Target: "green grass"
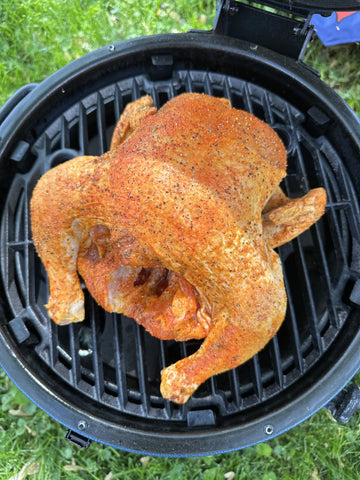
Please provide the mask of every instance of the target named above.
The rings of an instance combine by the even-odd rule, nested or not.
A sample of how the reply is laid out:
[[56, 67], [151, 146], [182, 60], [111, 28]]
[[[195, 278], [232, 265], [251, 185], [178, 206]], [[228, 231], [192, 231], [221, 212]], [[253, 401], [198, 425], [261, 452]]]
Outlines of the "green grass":
[[186, 31], [190, 28], [211, 28], [216, 0], [179, 0], [175, 2], [157, 0], [153, 1], [125, 0], [120, 1], [98, 0], [47, 0], [46, 2], [38, 0], [0, 0], [0, 105], [21, 85], [40, 81], [70, 61], [102, 46], [131, 37], [161, 33]]
[[[214, 19], [216, 0], [182, 0], [170, 1], [124, 0], [120, 1], [98, 0], [48, 0], [44, 2], [39, 0], [0, 0], [0, 106], [21, 86], [33, 82], [39, 82], [72, 60], [100, 47], [127, 38], [151, 34], [186, 31], [191, 28], [200, 29], [210, 29]], [[322, 73], [323, 80], [334, 88], [356, 111], [360, 113], [360, 45], [342, 45], [325, 49], [319, 41], [314, 41], [310, 46], [304, 60]]]
[[[356, 480], [360, 478], [360, 434], [359, 415], [355, 415], [348, 425], [342, 426], [334, 422], [325, 409], [289, 432], [268, 442], [238, 452], [201, 458], [177, 459], [147, 457], [120, 451], [94, 443], [85, 451], [79, 450], [64, 439], [65, 429], [47, 416], [23, 396], [2, 371], [0, 378], [0, 478], [6, 480], [37, 479], [41, 480], [72, 479], [159, 479], [166, 480], [191, 479], [218, 480], [227, 478], [269, 480]], [[23, 84], [40, 81], [72, 60], [104, 45], [127, 38], [157, 33], [186, 31], [191, 28], [210, 29], [214, 18], [216, 0], [178, 0], [174, 1], [116, 0], [0, 0], [0, 106]], [[335, 90], [360, 114], [360, 45], [346, 45], [325, 49], [319, 41], [313, 41], [304, 60], [321, 72], [323, 80]], [[360, 384], [360, 374], [356, 378]]]
[[67, 479], [112, 480], [116, 479], [207, 480], [223, 480], [233, 472], [236, 480], [247, 480], [251, 478], [259, 480], [356, 480], [360, 477], [360, 425], [355, 415], [346, 426], [338, 425], [324, 409], [291, 431], [268, 442], [236, 452], [206, 457], [181, 459], [151, 457], [128, 453], [94, 443], [84, 452], [64, 439], [65, 429], [49, 418], [22, 395], [4, 374], [0, 374], [0, 440], [1, 444], [0, 459], [0, 478], [8, 480], [27, 466], [29, 475], [23, 478], [47, 480]]
[[360, 43], [356, 44], [348, 44], [325, 48], [319, 40], [315, 40], [310, 45], [307, 50], [304, 61], [321, 73], [322, 80], [330, 86], [360, 115]]

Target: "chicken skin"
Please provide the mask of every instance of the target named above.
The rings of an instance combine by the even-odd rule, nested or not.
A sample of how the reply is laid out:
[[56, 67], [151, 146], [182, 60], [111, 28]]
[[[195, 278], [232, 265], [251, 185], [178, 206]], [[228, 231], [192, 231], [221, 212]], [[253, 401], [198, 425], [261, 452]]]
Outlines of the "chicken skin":
[[31, 218], [34, 243], [49, 277], [50, 294], [47, 306], [49, 315], [58, 325], [81, 321], [85, 318], [83, 292], [80, 285], [79, 274], [98, 304], [108, 311], [122, 313], [134, 319], [157, 338], [174, 340], [204, 339], [197, 352], [162, 370], [161, 392], [163, 397], [178, 403], [186, 402], [199, 385], [212, 376], [240, 365], [262, 349], [275, 334], [286, 316], [286, 297], [280, 260], [274, 248], [290, 240], [311, 226], [325, 212], [326, 194], [322, 188], [314, 189], [300, 199], [288, 199], [278, 186], [286, 174], [286, 151], [281, 141], [272, 128], [249, 113], [232, 108], [229, 101], [200, 94], [189, 93], [177, 96], [157, 111], [150, 97], [143, 97], [126, 107], [115, 129], [110, 151], [98, 157], [82, 156], [55, 167], [45, 174], [36, 185], [31, 202]]

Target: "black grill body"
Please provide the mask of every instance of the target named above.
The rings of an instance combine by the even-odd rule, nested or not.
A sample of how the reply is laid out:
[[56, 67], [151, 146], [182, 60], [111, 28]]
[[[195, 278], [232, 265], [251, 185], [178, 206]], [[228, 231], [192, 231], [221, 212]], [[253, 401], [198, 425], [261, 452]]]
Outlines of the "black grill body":
[[[360, 310], [360, 166], [360, 120], [338, 96], [301, 63], [250, 43], [219, 35], [193, 32], [140, 38], [104, 47], [64, 67], [39, 85], [30, 85], [21, 91], [0, 111], [1, 277], [0, 361], [8, 374], [32, 401], [65, 426], [78, 438], [85, 437], [126, 450], [157, 455], [178, 456], [204, 455], [239, 449], [275, 436], [300, 423], [328, 403], [349, 381], [359, 368]], [[201, 92], [230, 99], [234, 107], [246, 110], [265, 120], [277, 131], [288, 149], [288, 172], [282, 186], [289, 196], [301, 196], [311, 188], [323, 186], [329, 199], [324, 217], [308, 231], [279, 249], [288, 298], [286, 319], [279, 332], [263, 351], [238, 368], [210, 379], [182, 407], [164, 400], [159, 391], [161, 369], [196, 350], [200, 342], [161, 341], [152, 337], [131, 319], [102, 311], [86, 292], [86, 319], [83, 323], [59, 327], [48, 318], [45, 307], [48, 293], [47, 277], [33, 246], [29, 213], [29, 203], [35, 183], [45, 171], [66, 160], [82, 154], [99, 155], [108, 149], [115, 124], [126, 104], [145, 94], [150, 94], [158, 108], [173, 96], [190, 91]]]

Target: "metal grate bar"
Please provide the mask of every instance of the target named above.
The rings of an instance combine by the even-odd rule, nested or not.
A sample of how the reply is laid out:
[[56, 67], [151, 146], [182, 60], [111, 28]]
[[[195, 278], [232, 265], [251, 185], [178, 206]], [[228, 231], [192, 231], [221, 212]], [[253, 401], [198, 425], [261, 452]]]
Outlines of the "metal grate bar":
[[193, 92], [194, 90], [191, 76], [190, 72], [186, 71], [184, 77], [184, 85], [186, 92]]
[[325, 165], [323, 156], [318, 150], [313, 153], [315, 153], [325, 189], [328, 197], [327, 201], [326, 216], [329, 220], [329, 227], [332, 233], [331, 238], [335, 245], [334, 251], [341, 255], [341, 259], [344, 265], [347, 265], [348, 261], [347, 253], [345, 252], [342, 232], [337, 218], [336, 211], [342, 207], [348, 208], [350, 200], [344, 200], [344, 197], [338, 189], [338, 184], [336, 183], [337, 191], [336, 192], [337, 199], [333, 198], [334, 181], [330, 186], [329, 179], [329, 173], [327, 176], [324, 165]]
[[79, 105], [79, 124], [78, 122], [79, 128], [79, 148], [82, 155], [84, 155], [88, 154], [88, 147], [89, 143], [88, 134], [88, 120], [87, 116], [86, 109], [82, 102], [80, 102]]
[[213, 82], [210, 81], [209, 74], [207, 72], [204, 76], [204, 93], [210, 95], [214, 94], [213, 93]]
[[142, 410], [143, 409], [145, 414], [148, 415], [150, 406], [149, 397], [149, 387], [147, 379], [147, 374], [146, 361], [144, 358], [145, 350], [143, 334], [144, 334], [143, 329], [136, 322], [135, 329], [135, 344], [137, 364], [137, 371]]
[[93, 302], [89, 302], [89, 305], [86, 305], [87, 309], [90, 313], [91, 331], [93, 353], [92, 356], [92, 364], [94, 377], [95, 389], [95, 398], [100, 401], [104, 393], [104, 382], [103, 361], [101, 352], [100, 337], [97, 331], [96, 323], [99, 319], [95, 311], [95, 306]]
[[62, 115], [60, 121], [60, 137], [61, 147], [62, 149], [67, 148], [70, 146], [70, 138], [68, 124], [65, 115]]
[[273, 110], [271, 106], [270, 97], [268, 94], [264, 94], [262, 98], [264, 109], [265, 114], [264, 117], [264, 121], [271, 125], [274, 125], [275, 123]]
[[50, 340], [49, 345], [49, 351], [50, 365], [54, 371], [55, 369], [56, 371], [56, 365], [59, 360], [59, 353], [58, 349], [60, 342], [59, 343], [58, 332], [58, 326], [53, 322], [49, 319], [48, 322], [49, 336]]
[[124, 109], [124, 105], [122, 92], [120, 86], [117, 84], [115, 84], [114, 99], [114, 105], [115, 121], [114, 128], [119, 120], [122, 113]]
[[154, 104], [158, 109], [161, 105], [159, 90], [157, 87], [156, 89], [154, 85], [151, 85], [149, 91], [148, 89], [148, 94], [153, 98]]
[[19, 242], [19, 241], [23, 242], [27, 237], [23, 234], [26, 233], [22, 230], [23, 224], [24, 219], [25, 221], [25, 208], [27, 210], [27, 205], [25, 205], [25, 191], [23, 182], [19, 182], [18, 189], [18, 196], [16, 205], [14, 209], [14, 213], [13, 214], [15, 219], [14, 222], [13, 236], [15, 241]]
[[305, 289], [303, 290], [303, 294], [306, 294], [306, 298], [304, 302], [305, 311], [307, 312], [308, 316], [309, 325], [312, 337], [315, 343], [314, 347], [315, 346], [320, 355], [323, 353], [323, 348], [322, 341], [318, 327], [317, 323], [317, 319], [316, 308], [310, 278], [302, 245], [300, 237], [299, 237], [294, 240], [295, 246], [295, 250], [297, 254], [296, 259], [299, 266], [302, 271]]
[[7, 245], [12, 248], [21, 247], [25, 247], [29, 245], [33, 245], [33, 242], [30, 240], [22, 240], [16, 241], [18, 240], [12, 241], [11, 240], [7, 242]]
[[346, 201], [334, 201], [336, 202], [328, 201], [326, 205], [327, 209], [331, 209], [338, 210], [347, 208], [351, 207], [351, 202], [348, 200], [344, 200]]
[[[14, 279], [17, 289], [18, 295], [22, 308], [26, 308], [27, 303], [27, 282], [24, 281], [23, 272], [23, 268], [21, 259], [22, 253], [18, 250], [14, 252], [14, 267], [15, 265], [14, 274]], [[23, 248], [22, 251], [23, 253]]]
[[233, 95], [233, 88], [232, 88], [229, 80], [228, 77], [224, 77], [226, 78], [223, 81], [223, 88], [224, 96], [228, 99], [229, 99], [231, 104], [233, 104], [233, 99], [232, 101]]
[[212, 396], [218, 395], [217, 394], [217, 384], [216, 377], [210, 377], [208, 383], [210, 387], [210, 391]]
[[[283, 272], [284, 284], [287, 294], [287, 303], [288, 317], [289, 321], [287, 323], [290, 333], [290, 337], [292, 341], [292, 349], [291, 349], [296, 367], [301, 374], [304, 372], [304, 362], [301, 350], [301, 342], [298, 327], [296, 315], [296, 311], [293, 299], [292, 300], [290, 285], [287, 276], [286, 271]], [[280, 247], [279, 252], [280, 258], [283, 258], [282, 251], [283, 251]]]
[[240, 384], [237, 369], [233, 369], [229, 372], [230, 380], [230, 385], [232, 385], [231, 391], [233, 395], [233, 400], [237, 409], [240, 409], [242, 405], [242, 400], [240, 392]]
[[187, 357], [188, 354], [187, 353], [186, 342], [180, 342], [179, 346], [180, 350], [180, 354], [181, 358], [183, 358]]
[[283, 375], [281, 357], [280, 350], [277, 336], [275, 335], [270, 343], [270, 356], [272, 361], [272, 365], [277, 385], [282, 389], [284, 384], [284, 380]]
[[107, 143], [106, 132], [106, 128], [105, 109], [104, 100], [100, 92], [97, 95], [97, 106], [96, 110], [97, 124], [98, 137], [99, 151], [99, 155], [100, 155], [107, 151], [110, 146]]
[[340, 326], [339, 323], [336, 308], [333, 297], [332, 292], [331, 277], [328, 264], [326, 260], [326, 256], [323, 244], [320, 233], [319, 225], [315, 223], [313, 230], [315, 233], [315, 240], [319, 254], [317, 258], [318, 263], [322, 266], [323, 277], [324, 281], [322, 283], [325, 288], [326, 292], [327, 306], [328, 308], [330, 324], [337, 328]]
[[15, 281], [18, 287], [23, 306], [25, 308], [29, 305], [30, 299], [30, 291], [29, 293], [30, 286], [28, 280], [30, 275], [29, 262], [29, 254], [27, 242], [29, 236], [28, 217], [29, 219], [28, 205], [26, 201], [26, 193], [27, 189], [25, 184], [23, 182], [20, 188], [19, 198], [15, 213], [15, 228], [14, 235], [16, 240], [23, 243], [23, 246], [18, 245], [14, 253], [15, 267]]
[[328, 223], [331, 233], [331, 239], [334, 245], [334, 250], [336, 254], [341, 256], [342, 263], [347, 267], [348, 261], [348, 256], [345, 250], [345, 245], [342, 239], [342, 234], [341, 230], [342, 230], [341, 226], [339, 225], [339, 221], [336, 214], [337, 208], [333, 208], [329, 207], [326, 212], [329, 219]]
[[71, 367], [70, 374], [71, 382], [75, 388], [79, 383], [81, 374], [80, 373], [80, 367], [79, 348], [80, 350], [78, 331], [77, 325], [71, 324], [68, 326], [69, 340], [69, 351], [71, 359]]
[[[166, 359], [165, 348], [165, 344], [163, 340], [159, 340], [160, 352], [160, 371], [167, 367]], [[166, 399], [164, 399], [165, 415], [166, 413], [167, 418], [171, 418], [173, 409], [172, 408], [171, 402]]]
[[244, 104], [244, 109], [250, 113], [254, 114], [253, 108], [253, 104], [251, 100], [251, 96], [249, 87], [247, 83], [244, 83], [242, 91], [242, 95]]
[[134, 78], [132, 82], [132, 92], [131, 90], [132, 97], [132, 101], [134, 101], [140, 97], [141, 95], [141, 89], [139, 84], [136, 78]]
[[123, 340], [121, 330], [119, 327], [119, 322], [121, 322], [116, 314], [111, 315], [112, 326], [114, 334], [113, 338], [114, 360], [115, 371], [117, 387], [117, 396], [120, 408], [123, 409], [127, 400], [127, 395], [126, 372], [125, 363], [123, 350], [120, 345], [123, 345]]
[[253, 379], [253, 384], [256, 396], [257, 396], [259, 401], [262, 401], [263, 397], [263, 388], [261, 370], [259, 359], [259, 355], [257, 353], [251, 360], [252, 373]]

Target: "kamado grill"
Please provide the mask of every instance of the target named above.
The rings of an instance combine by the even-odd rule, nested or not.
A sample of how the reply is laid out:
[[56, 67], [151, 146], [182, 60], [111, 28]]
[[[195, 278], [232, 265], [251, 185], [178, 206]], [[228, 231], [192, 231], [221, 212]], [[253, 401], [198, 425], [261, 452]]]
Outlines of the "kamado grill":
[[[301, 58], [313, 30], [309, 21], [303, 21], [298, 17], [312, 17], [310, 13], [360, 9], [360, 1], [326, 2], [325, 8], [310, 0], [293, 2], [267, 1], [262, 3], [285, 11], [285, 15], [275, 14], [252, 5], [231, 1], [219, 2], [213, 31], [159, 35], [125, 41], [102, 48], [66, 66], [41, 83], [29, 85], [19, 90], [1, 110], [0, 166], [1, 202], [1, 291], [0, 362], [10, 377], [31, 400], [68, 429], [67, 438], [85, 447], [93, 440], [131, 451], [170, 456], [202, 455], [239, 449], [275, 436], [295, 426], [326, 405], [340, 421], [346, 421], [359, 406], [359, 389], [355, 384], [342, 391], [359, 368], [360, 312], [360, 120], [336, 93], [320, 81], [315, 72], [302, 63]], [[181, 92], [201, 92], [230, 99], [233, 106], [253, 113], [271, 125], [283, 139], [288, 151], [288, 172], [282, 186], [288, 196], [301, 196], [311, 188], [322, 186], [327, 190], [328, 201], [325, 215], [308, 232], [279, 248], [288, 298], [286, 319], [279, 332], [263, 351], [238, 368], [210, 379], [182, 406], [163, 400], [159, 390], [161, 369], [198, 349], [199, 342], [161, 341], [151, 336], [131, 319], [104, 312], [86, 293], [86, 320], [82, 323], [59, 327], [49, 319], [45, 308], [48, 292], [47, 277], [33, 246], [29, 215], [29, 203], [35, 183], [45, 171], [66, 160], [82, 154], [98, 155], [109, 149], [109, 142], [116, 122], [127, 103], [145, 94], [152, 95], [157, 108]]]

